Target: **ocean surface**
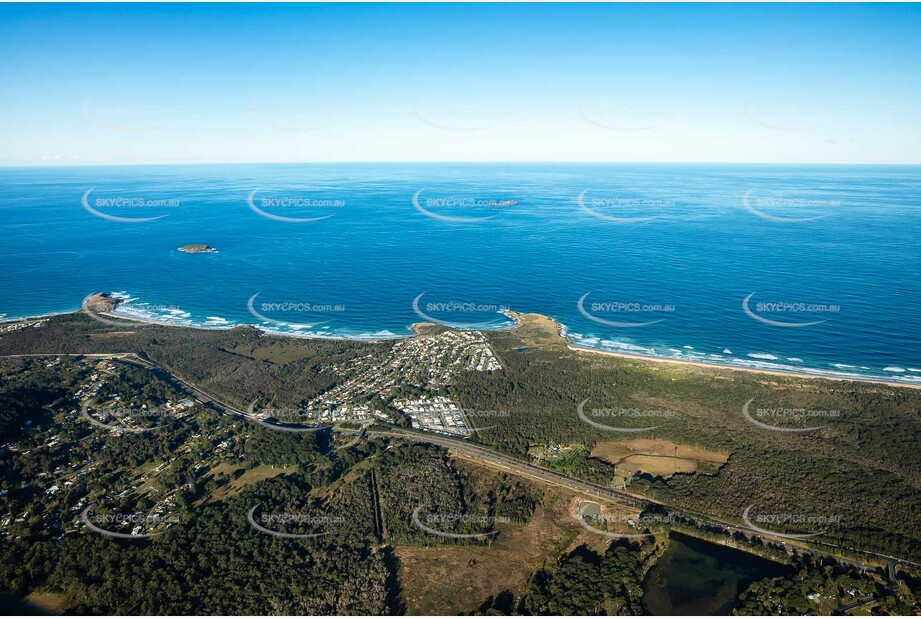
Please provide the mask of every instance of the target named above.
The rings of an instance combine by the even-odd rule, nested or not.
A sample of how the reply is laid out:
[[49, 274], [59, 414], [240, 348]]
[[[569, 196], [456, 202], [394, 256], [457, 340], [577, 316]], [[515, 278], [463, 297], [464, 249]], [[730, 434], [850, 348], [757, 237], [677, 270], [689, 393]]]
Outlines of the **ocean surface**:
[[[559, 321], [576, 345], [614, 351], [741, 366], [921, 383], [921, 167], [628, 164], [292, 164], [23, 168], [0, 168], [0, 316], [3, 320], [77, 310], [90, 292], [112, 291], [125, 300], [118, 312], [166, 323], [221, 328], [244, 323], [289, 335], [370, 338], [407, 336], [411, 323], [432, 319], [462, 328], [503, 328], [511, 323], [498, 309], [543, 313]], [[217, 252], [187, 255], [177, 248], [190, 243], [206, 243]]]

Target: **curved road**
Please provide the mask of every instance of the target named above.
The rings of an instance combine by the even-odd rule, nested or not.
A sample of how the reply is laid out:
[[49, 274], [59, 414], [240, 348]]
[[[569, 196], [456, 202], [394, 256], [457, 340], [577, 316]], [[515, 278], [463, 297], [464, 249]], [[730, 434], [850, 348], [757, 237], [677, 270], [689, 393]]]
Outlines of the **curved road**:
[[[896, 564], [913, 569], [921, 569], [921, 564], [883, 554], [811, 540], [810, 544], [826, 546], [829, 551], [787, 543], [785, 539], [756, 532], [746, 527], [679, 507], [666, 505], [646, 497], [600, 485], [547, 469], [468, 441], [428, 432], [392, 427], [385, 430], [359, 429], [331, 426], [330, 429], [343, 433], [356, 433], [359, 439], [364, 435], [381, 438], [395, 438], [441, 446], [454, 454], [483, 462], [506, 471], [614, 503], [640, 509], [652, 504], [661, 504], [671, 513], [734, 533], [767, 538], [799, 552], [831, 557], [838, 561], [851, 564], [860, 568], [887, 565], [891, 579]], [[254, 422], [258, 420], [245, 412], [205, 392], [193, 384], [135, 353], [113, 353], [109, 354], [24, 354], [0, 356], [0, 358], [25, 357], [57, 357], [62, 356], [96, 358], [114, 358], [142, 366], [150, 370], [180, 391], [193, 395], [199, 402], [222, 413], [236, 415]], [[835, 554], [834, 549], [865, 557], [873, 562]]]

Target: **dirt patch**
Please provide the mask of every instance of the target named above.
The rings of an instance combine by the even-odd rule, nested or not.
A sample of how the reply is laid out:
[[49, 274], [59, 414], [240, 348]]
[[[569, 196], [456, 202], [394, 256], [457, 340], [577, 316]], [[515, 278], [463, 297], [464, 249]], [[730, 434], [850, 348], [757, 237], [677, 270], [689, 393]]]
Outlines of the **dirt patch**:
[[61, 593], [56, 593], [48, 591], [33, 591], [24, 598], [27, 603], [45, 612], [50, 613], [57, 614], [61, 613], [64, 605], [65, 595]]
[[678, 444], [666, 440], [636, 439], [627, 441], [598, 443], [592, 451], [591, 456], [614, 464], [619, 473], [627, 474], [646, 473], [666, 478], [678, 473], [699, 473], [710, 474], [715, 472], [729, 460], [729, 454], [705, 449], [697, 446]]
[[626, 458], [619, 463], [618, 468], [624, 472], [631, 474], [646, 473], [656, 476], [667, 478], [678, 473], [694, 473], [698, 471], [698, 462], [691, 459], [657, 456], [635, 455]]
[[604, 503], [579, 497], [573, 497], [568, 503], [568, 512], [573, 521], [579, 522], [582, 516], [582, 510], [586, 507], [586, 513], [600, 519], [604, 523], [592, 522], [587, 526], [580, 524], [587, 532], [588, 538], [592, 542], [587, 542], [584, 535], [580, 536], [574, 544], [566, 550], [571, 551], [583, 543], [601, 554], [606, 548], [611, 539], [608, 535], [592, 533], [591, 528], [605, 532], [628, 535], [637, 533], [636, 527], [630, 527], [629, 520], [637, 520], [640, 514], [640, 510], [624, 506]]
[[547, 488], [540, 503], [527, 524], [499, 525], [500, 533], [492, 546], [461, 546], [447, 545], [432, 547], [398, 546], [395, 551], [401, 563], [400, 574], [408, 615], [455, 615], [473, 612], [489, 598], [508, 590], [518, 595], [524, 591], [533, 572], [545, 563], [553, 563], [564, 553], [584, 542], [593, 545], [607, 541], [582, 529], [572, 515], [573, 493]]

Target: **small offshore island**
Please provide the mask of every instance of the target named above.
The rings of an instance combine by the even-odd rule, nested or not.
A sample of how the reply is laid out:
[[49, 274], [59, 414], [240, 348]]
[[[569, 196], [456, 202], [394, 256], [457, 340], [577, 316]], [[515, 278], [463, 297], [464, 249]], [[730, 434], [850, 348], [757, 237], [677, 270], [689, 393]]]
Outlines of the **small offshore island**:
[[216, 253], [217, 249], [206, 244], [198, 243], [193, 244], [188, 244], [178, 248], [179, 252], [190, 253]]

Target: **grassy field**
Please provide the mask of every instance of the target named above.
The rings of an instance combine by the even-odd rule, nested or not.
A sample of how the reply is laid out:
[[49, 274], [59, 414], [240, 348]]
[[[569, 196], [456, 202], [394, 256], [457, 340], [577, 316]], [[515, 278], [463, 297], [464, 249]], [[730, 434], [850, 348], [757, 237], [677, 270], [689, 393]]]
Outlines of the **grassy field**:
[[597, 443], [591, 452], [591, 456], [614, 464], [617, 471], [631, 475], [645, 473], [667, 479], [677, 473], [714, 473], [728, 461], [729, 453], [709, 451], [700, 447], [678, 444], [667, 440], [635, 439], [636, 440]]
[[[267, 465], [261, 465], [244, 472], [238, 477], [232, 479], [225, 486], [218, 488], [209, 499], [218, 501], [226, 499], [239, 493], [246, 485], [255, 483], [281, 475], [297, 472], [297, 466], [278, 467]], [[234, 466], [224, 463], [212, 470], [212, 475], [221, 472], [231, 474], [244, 466]]]
[[[583, 500], [574, 494], [560, 490], [549, 488], [542, 491], [540, 504], [526, 524], [500, 524], [500, 533], [491, 545], [449, 545], [430, 547], [403, 545], [396, 547], [395, 552], [400, 561], [399, 577], [409, 615], [451, 615], [472, 613], [487, 599], [506, 591], [519, 595], [524, 591], [533, 572], [545, 564], [555, 564], [559, 557], [582, 544], [598, 549], [606, 545], [609, 540], [582, 529], [577, 522], [577, 505]], [[479, 474], [494, 474], [484, 468]]]

